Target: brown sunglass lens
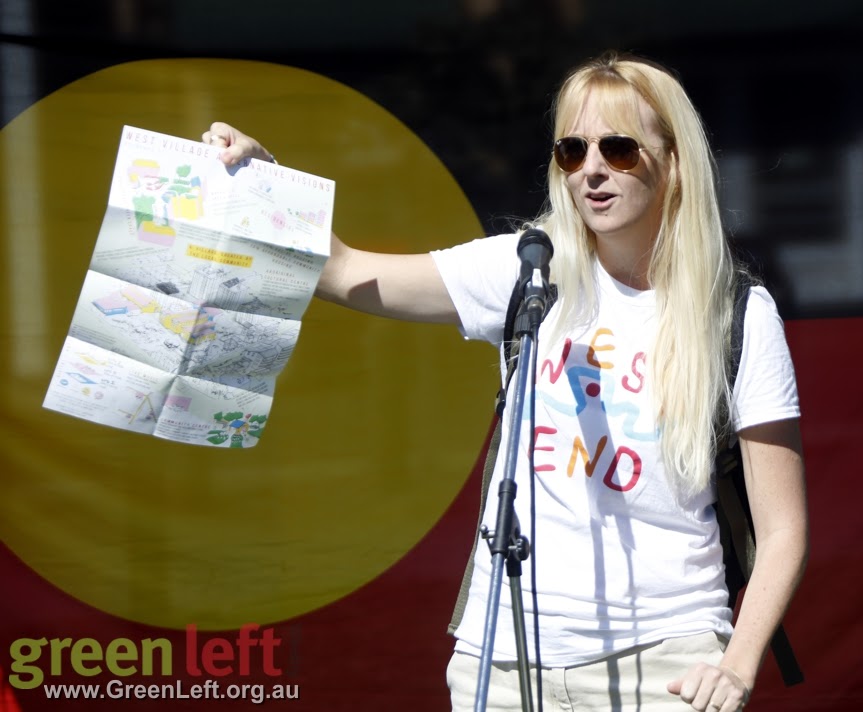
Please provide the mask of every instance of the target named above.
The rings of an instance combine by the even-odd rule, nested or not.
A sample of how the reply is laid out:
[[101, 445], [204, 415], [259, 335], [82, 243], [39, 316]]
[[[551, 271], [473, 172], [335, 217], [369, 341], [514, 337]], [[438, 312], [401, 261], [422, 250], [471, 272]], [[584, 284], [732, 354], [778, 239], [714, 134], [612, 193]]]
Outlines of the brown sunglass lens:
[[558, 139], [554, 145], [554, 156], [558, 165], [563, 171], [568, 173], [578, 170], [584, 161], [586, 156], [588, 143], [585, 139], [580, 137], [571, 136]]
[[637, 142], [633, 138], [625, 136], [607, 136], [600, 139], [599, 144], [600, 151], [605, 160], [614, 168], [621, 170], [628, 170], [633, 168], [637, 165], [639, 158], [639, 147]]

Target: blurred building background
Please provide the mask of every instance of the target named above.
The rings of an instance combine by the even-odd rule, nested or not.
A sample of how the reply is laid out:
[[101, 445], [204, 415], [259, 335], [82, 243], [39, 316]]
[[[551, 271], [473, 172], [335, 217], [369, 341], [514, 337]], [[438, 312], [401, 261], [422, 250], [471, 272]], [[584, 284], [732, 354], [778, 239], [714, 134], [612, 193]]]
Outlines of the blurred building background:
[[[309, 69], [343, 82], [375, 100], [412, 128], [438, 155], [461, 184], [488, 232], [507, 230], [511, 217], [531, 217], [541, 206], [549, 140], [548, 104], [568, 68], [607, 48], [636, 51], [675, 67], [706, 120], [720, 164], [724, 218], [740, 249], [760, 268], [787, 318], [863, 314], [863, 130], [861, 126], [863, 55], [863, 5], [857, 0], [731, 0], [712, 2], [615, 0], [432, 0], [425, 2], [322, 0], [312, 3], [210, 0], [85, 0], [72, 4], [43, 0], [4, 0], [0, 14], [0, 124], [4, 124], [32, 103], [74, 79], [119, 62], [151, 57], [204, 56], [259, 59]], [[441, 235], [442, 245], [464, 238]]]

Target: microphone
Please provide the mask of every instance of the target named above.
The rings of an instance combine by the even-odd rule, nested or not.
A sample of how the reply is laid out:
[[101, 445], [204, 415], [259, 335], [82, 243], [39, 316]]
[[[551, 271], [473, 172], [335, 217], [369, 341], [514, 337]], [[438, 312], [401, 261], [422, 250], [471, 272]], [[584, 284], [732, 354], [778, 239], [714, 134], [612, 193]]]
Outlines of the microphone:
[[525, 282], [534, 277], [534, 271], [538, 269], [543, 282], [547, 284], [550, 272], [549, 263], [553, 255], [553, 246], [550, 239], [546, 233], [539, 229], [534, 228], [525, 231], [520, 238], [517, 247], [517, 253], [521, 260], [520, 282], [524, 288]]
[[520, 238], [516, 251], [521, 261], [519, 283], [523, 296], [523, 308], [520, 313], [525, 315], [527, 321], [517, 318], [517, 333], [526, 328], [536, 329], [544, 318], [549, 288], [548, 283], [550, 272], [549, 264], [554, 252], [550, 238], [544, 231], [534, 228], [525, 231]]

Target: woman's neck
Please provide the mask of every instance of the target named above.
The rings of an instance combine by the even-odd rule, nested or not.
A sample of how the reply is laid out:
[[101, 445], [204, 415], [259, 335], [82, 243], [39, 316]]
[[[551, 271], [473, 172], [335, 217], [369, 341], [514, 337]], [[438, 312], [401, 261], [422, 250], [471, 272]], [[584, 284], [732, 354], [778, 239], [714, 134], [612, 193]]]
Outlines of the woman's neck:
[[602, 266], [609, 275], [619, 282], [631, 288], [643, 291], [651, 288], [648, 277], [651, 254], [650, 246], [638, 245], [603, 245], [601, 241], [597, 241], [597, 256]]

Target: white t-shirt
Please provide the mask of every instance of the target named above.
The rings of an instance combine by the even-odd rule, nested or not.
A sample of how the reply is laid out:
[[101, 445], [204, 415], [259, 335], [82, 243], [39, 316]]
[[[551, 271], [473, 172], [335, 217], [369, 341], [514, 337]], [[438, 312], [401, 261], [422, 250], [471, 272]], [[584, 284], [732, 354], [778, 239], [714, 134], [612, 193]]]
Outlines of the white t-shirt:
[[[632, 647], [668, 638], [710, 631], [730, 637], [732, 626], [714, 508], [715, 491], [712, 487], [682, 502], [673, 492], [664, 472], [646, 379], [646, 357], [655, 329], [655, 293], [633, 290], [611, 277], [596, 263], [599, 306], [595, 321], [548, 352], [542, 339], [556, 316], [556, 305], [540, 327], [535, 425], [536, 535], [531, 556], [535, 557], [542, 663], [559, 668], [593, 661]], [[517, 235], [501, 235], [432, 253], [459, 315], [464, 335], [500, 346], [508, 303], [518, 274]], [[762, 288], [753, 288], [748, 301], [742, 358], [735, 387], [734, 426], [741, 427], [799, 416], [795, 378], [782, 324], [770, 295]], [[479, 542], [466, 612], [456, 632], [458, 651], [481, 654], [492, 563], [487, 545]], [[527, 449], [530, 439], [527, 408], [519, 441], [515, 510], [524, 534], [530, 534], [530, 496]], [[493, 657], [500, 661], [516, 660], [508, 579], [504, 572]], [[505, 458], [502, 446], [489, 491], [483, 522], [494, 530]], [[522, 584], [528, 642], [533, 640], [531, 559], [523, 564]], [[502, 443], [507, 441], [508, 420], [505, 416]]]

